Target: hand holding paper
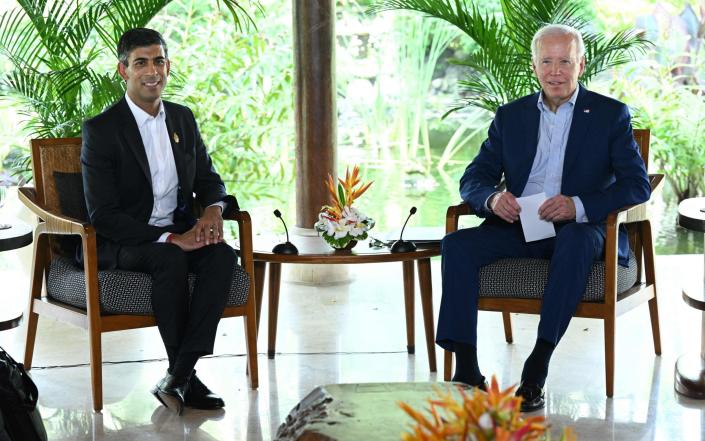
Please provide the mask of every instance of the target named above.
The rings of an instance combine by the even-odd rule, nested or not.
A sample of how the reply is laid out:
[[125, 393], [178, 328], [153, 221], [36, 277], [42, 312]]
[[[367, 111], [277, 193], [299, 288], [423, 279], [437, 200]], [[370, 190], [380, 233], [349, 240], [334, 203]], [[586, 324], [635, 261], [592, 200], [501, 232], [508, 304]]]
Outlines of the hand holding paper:
[[553, 223], [541, 219], [539, 215], [539, 208], [546, 199], [545, 193], [539, 193], [534, 195], [517, 198], [516, 200], [522, 208], [519, 214], [525, 239], [528, 242], [544, 239], [546, 238], [555, 237], [555, 229]]

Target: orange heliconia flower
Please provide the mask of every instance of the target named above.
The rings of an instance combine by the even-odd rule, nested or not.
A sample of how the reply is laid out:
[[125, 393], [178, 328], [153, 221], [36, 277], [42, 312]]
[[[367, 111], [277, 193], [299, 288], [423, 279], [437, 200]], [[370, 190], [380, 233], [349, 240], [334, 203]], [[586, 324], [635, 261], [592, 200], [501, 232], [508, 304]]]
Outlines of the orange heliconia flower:
[[[351, 174], [348, 167], [346, 171], [345, 179], [338, 178], [338, 185], [336, 186], [334, 182], [333, 177], [329, 174], [325, 183], [329, 192], [331, 205], [324, 206], [322, 210], [327, 218], [338, 221], [342, 216], [343, 209], [347, 206], [352, 206], [353, 202], [361, 196], [371, 185], [373, 181], [366, 184], [361, 184], [359, 177], [359, 167], [355, 165]], [[354, 188], [359, 185], [359, 188]]]
[[[410, 431], [400, 434], [403, 441], [461, 441], [472, 439], [479, 441], [538, 441], [547, 439], [547, 428], [544, 416], [522, 417], [520, 410], [521, 398], [514, 396], [516, 385], [500, 391], [495, 375], [487, 392], [476, 389], [469, 391], [459, 387], [457, 391], [460, 399], [456, 399], [453, 392], [436, 389], [437, 398], [428, 399], [429, 407], [423, 412], [414, 409], [406, 403], [401, 402], [397, 404], [415, 421]], [[559, 441], [576, 441], [576, 437], [572, 430], [565, 428]]]

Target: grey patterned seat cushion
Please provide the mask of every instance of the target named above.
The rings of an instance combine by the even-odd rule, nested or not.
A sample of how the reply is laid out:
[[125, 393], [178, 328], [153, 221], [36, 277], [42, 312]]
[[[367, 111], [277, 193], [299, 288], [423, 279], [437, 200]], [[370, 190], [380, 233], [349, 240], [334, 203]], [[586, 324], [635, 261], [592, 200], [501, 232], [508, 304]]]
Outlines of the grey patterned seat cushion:
[[[480, 268], [480, 297], [529, 298], [541, 298], [548, 278], [549, 260], [532, 258], [506, 258]], [[604, 298], [604, 288], [605, 266], [604, 261], [594, 262], [582, 300], [588, 302], [602, 302]], [[617, 292], [621, 293], [632, 287], [636, 281], [637, 275], [637, 268], [635, 255], [630, 251], [629, 267], [618, 265], [617, 282]]]
[[[149, 315], [153, 314], [151, 300], [151, 277], [146, 273], [118, 270], [98, 271], [101, 311], [108, 314], [118, 314]], [[85, 276], [82, 268], [77, 267], [71, 259], [64, 257], [57, 257], [51, 261], [47, 285], [47, 293], [50, 298], [86, 310]], [[250, 282], [248, 275], [238, 264], [234, 269], [232, 282], [227, 302], [227, 306], [237, 306], [244, 305], [247, 301]], [[190, 293], [192, 292], [196, 278], [195, 274], [189, 274], [188, 280]]]

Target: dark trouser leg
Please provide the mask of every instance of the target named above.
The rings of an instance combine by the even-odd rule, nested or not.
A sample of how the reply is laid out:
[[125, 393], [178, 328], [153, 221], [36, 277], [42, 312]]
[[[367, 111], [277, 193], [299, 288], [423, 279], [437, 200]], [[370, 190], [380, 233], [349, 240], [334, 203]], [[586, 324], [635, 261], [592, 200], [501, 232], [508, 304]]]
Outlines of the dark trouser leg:
[[604, 254], [604, 237], [596, 226], [590, 224], [570, 223], [564, 226], [558, 231], [551, 260], [548, 280], [544, 294], [538, 331], [538, 337], [556, 345], [565, 332], [572, 317], [585, 291], [587, 280], [591, 271], [593, 263]]
[[548, 367], [553, 350], [567, 329], [569, 323], [583, 295], [592, 266], [595, 260], [601, 257], [604, 249], [604, 237], [594, 225], [574, 223], [569, 223], [559, 229], [556, 236], [547, 285], [545, 289], [542, 305], [537, 342], [533, 351], [525, 364], [521, 379], [543, 386], [548, 372]]
[[[226, 303], [234, 266], [237, 260], [234, 250], [224, 243], [211, 245], [188, 253], [183, 251], [176, 245], [163, 243], [152, 243], [137, 246], [123, 247], [119, 257], [119, 268], [150, 273], [152, 277], [152, 304], [160, 334], [165, 345], [170, 363], [170, 371], [177, 376], [188, 376], [200, 356], [212, 353], [218, 324]], [[187, 277], [189, 271], [196, 274], [197, 281], [190, 299], [188, 294]]]
[[234, 268], [237, 263], [237, 257], [235, 251], [225, 243], [218, 243], [187, 253], [189, 270], [196, 275], [196, 283], [193, 290], [188, 318], [179, 354], [193, 354], [204, 355], [212, 353], [218, 324], [225, 307], [231, 283]]
[[454, 381], [462, 381], [469, 384], [478, 385], [484, 381], [478, 366], [476, 346], [477, 336], [477, 318], [479, 282], [479, 268], [503, 257], [526, 255], [532, 251], [525, 244], [520, 226], [503, 223], [486, 224], [475, 228], [466, 229], [447, 235], [441, 243], [442, 258], [442, 275], [443, 287], [436, 342], [445, 349], [455, 352], [457, 360]]
[[436, 343], [447, 350], [454, 351], [453, 342], [461, 342], [467, 344], [476, 345], [477, 337], [477, 309], [479, 285], [479, 268], [507, 256], [518, 257], [529, 255], [532, 251], [526, 246], [520, 224], [495, 223], [491, 224], [486, 223], [478, 227], [459, 230], [444, 237], [441, 244], [442, 266], [442, 294], [437, 331]]
[[176, 245], [165, 243], [151, 243], [135, 246], [125, 246], [121, 248], [118, 261], [118, 268], [128, 270], [149, 273], [152, 277], [152, 305], [159, 331], [166, 348], [171, 368], [174, 364], [180, 348], [186, 320], [188, 316], [189, 300], [187, 283], [188, 263], [186, 253]]

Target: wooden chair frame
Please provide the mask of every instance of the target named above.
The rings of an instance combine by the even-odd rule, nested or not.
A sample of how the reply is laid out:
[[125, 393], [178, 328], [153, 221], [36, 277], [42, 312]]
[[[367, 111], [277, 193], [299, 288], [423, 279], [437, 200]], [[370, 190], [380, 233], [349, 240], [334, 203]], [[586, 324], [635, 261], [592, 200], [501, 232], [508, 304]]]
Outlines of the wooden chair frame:
[[[615, 335], [616, 317], [648, 301], [655, 354], [660, 355], [661, 351], [655, 272], [653, 237], [647, 202], [637, 205], [624, 207], [609, 214], [606, 221], [607, 233], [605, 245], [605, 256], [604, 303], [580, 302], [574, 316], [599, 319], [603, 320], [604, 326], [606, 392], [607, 397], [612, 397], [614, 389]], [[498, 311], [502, 314], [506, 343], [513, 343], [510, 312], [540, 314], [542, 299], [479, 297], [478, 309], [484, 311]], [[617, 294], [618, 232], [620, 224], [627, 225], [630, 245], [637, 259], [637, 281], [632, 287], [623, 293]], [[460, 216], [475, 214], [466, 203], [448, 207], [446, 218], [446, 233], [457, 231]], [[650, 133], [648, 129], [638, 129], [633, 132], [648, 170]], [[648, 174], [653, 196], [661, 188], [664, 176], [660, 174]], [[449, 381], [451, 377], [452, 359], [452, 352], [444, 351], [444, 380]]]
[[[93, 409], [98, 412], [103, 408], [102, 379], [102, 355], [101, 334], [108, 332], [156, 326], [155, 316], [116, 314], [102, 314], [100, 308], [95, 229], [92, 224], [62, 215], [56, 204], [48, 204], [44, 189], [44, 172], [40, 153], [42, 149], [73, 146], [80, 151], [81, 138], [64, 138], [60, 139], [36, 139], [31, 142], [35, 187], [21, 187], [18, 192], [20, 201], [40, 219], [35, 231], [34, 252], [31, 274], [30, 298], [28, 308], [24, 364], [27, 369], [31, 368], [39, 315], [48, 316], [83, 328], [89, 331], [90, 360]], [[87, 309], [83, 310], [52, 299], [42, 293], [42, 287], [48, 276], [48, 268], [52, 255], [49, 238], [58, 235], [80, 235], [84, 258]], [[245, 211], [239, 211], [225, 219], [238, 222], [241, 264], [251, 280], [246, 305], [225, 307], [223, 317], [243, 316], [246, 337], [247, 367], [250, 386], [254, 390], [258, 387], [257, 338], [255, 309], [256, 297], [251, 222], [249, 214]]]

